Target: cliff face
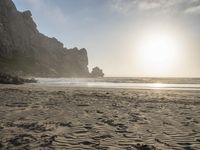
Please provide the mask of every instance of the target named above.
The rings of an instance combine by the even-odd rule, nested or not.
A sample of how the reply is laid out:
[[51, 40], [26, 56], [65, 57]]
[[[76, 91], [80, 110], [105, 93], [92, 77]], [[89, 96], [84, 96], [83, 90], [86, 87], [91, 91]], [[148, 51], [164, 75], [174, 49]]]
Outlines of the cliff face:
[[32, 18], [32, 15], [30, 11], [20, 12], [17, 10], [12, 0], [0, 0], [0, 71], [5, 72], [15, 73], [21, 75], [44, 76], [52, 76], [75, 77], [87, 77], [89, 74], [88, 67], [88, 62], [87, 51], [84, 49], [76, 49], [78, 48], [68, 49], [64, 48], [62, 43], [55, 38], [50, 38], [40, 33], [37, 29], [37, 27]]

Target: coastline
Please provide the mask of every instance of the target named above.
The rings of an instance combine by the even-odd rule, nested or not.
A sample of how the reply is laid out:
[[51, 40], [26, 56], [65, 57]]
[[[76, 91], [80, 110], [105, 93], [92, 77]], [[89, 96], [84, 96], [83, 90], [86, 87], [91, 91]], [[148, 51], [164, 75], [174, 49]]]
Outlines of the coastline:
[[52, 149], [138, 149], [146, 146], [148, 149], [200, 149], [200, 93], [196, 91], [152, 90], [120, 89], [86, 88], [70, 87], [57, 87], [39, 86], [32, 84], [26, 84], [22, 85], [0, 85], [0, 98], [1, 102], [0, 107], [0, 149], [37, 149], [41, 148]]

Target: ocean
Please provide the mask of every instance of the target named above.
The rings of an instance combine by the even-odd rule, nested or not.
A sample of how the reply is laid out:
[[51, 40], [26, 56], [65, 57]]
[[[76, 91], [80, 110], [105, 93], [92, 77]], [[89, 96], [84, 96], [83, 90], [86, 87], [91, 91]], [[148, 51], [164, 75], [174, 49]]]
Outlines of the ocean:
[[38, 82], [37, 84], [45, 86], [51, 86], [72, 87], [82, 87], [101, 88], [117, 88], [138, 89], [150, 89], [171, 90], [200, 90], [200, 78], [138, 78], [118, 77], [108, 77], [106, 78], [35, 78], [39, 81]]

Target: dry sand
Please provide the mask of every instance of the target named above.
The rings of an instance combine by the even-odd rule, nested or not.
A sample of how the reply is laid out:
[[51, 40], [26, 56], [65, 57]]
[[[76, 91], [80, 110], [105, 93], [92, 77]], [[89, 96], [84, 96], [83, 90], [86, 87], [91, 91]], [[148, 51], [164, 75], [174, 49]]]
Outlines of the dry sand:
[[200, 95], [199, 91], [184, 91], [148, 90], [114, 89], [71, 88], [58, 88], [29, 85], [12, 86], [10, 85], [0, 85], [0, 149], [59, 149], [86, 149], [113, 150], [124, 149], [129, 150], [168, 149], [182, 149], [189, 150], [200, 149]]

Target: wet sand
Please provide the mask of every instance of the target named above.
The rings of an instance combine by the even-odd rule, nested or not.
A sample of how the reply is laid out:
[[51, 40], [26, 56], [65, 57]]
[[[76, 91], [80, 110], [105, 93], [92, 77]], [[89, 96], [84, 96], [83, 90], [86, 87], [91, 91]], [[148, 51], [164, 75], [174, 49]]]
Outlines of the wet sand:
[[111, 150], [116, 150], [120, 149], [131, 150], [167, 149], [188, 150], [200, 149], [200, 91], [178, 91], [156, 90], [113, 89], [83, 88], [48, 87], [32, 85], [22, 85], [18, 86], [6, 85], [0, 85], [0, 149], [17, 149], [21, 150], [26, 149], [88, 149]]

